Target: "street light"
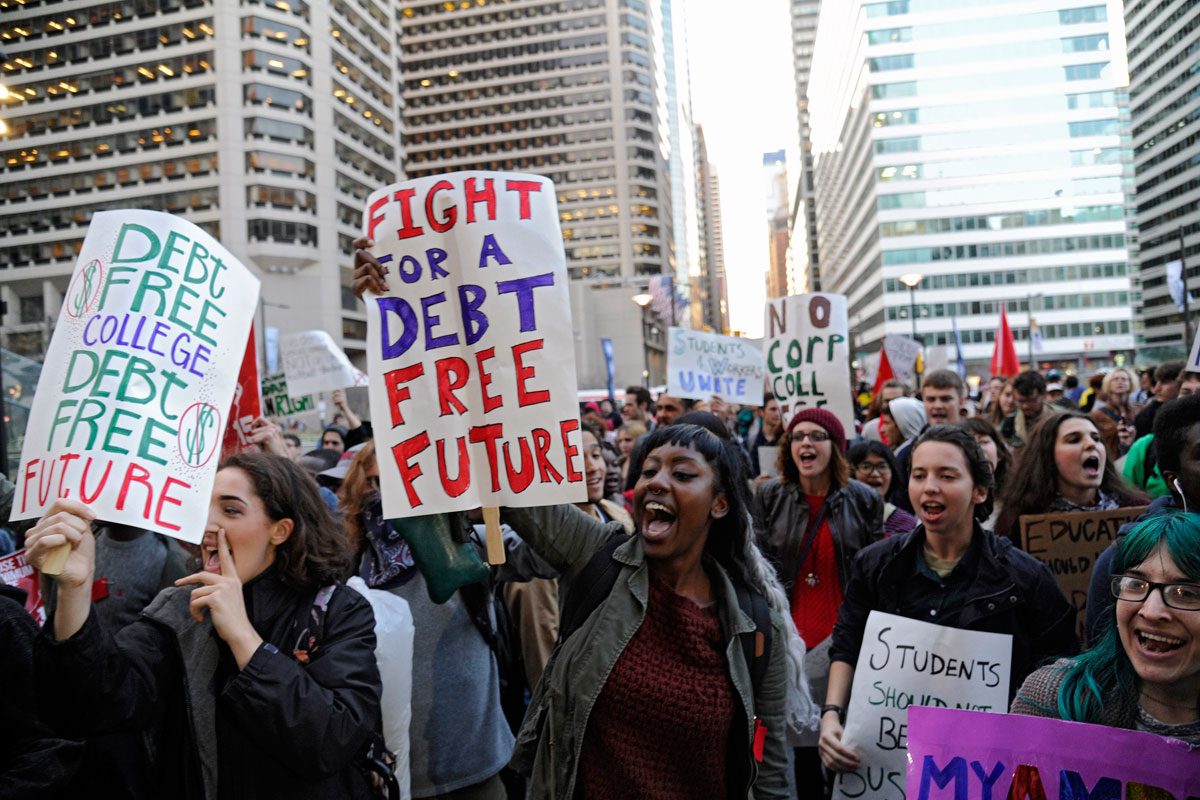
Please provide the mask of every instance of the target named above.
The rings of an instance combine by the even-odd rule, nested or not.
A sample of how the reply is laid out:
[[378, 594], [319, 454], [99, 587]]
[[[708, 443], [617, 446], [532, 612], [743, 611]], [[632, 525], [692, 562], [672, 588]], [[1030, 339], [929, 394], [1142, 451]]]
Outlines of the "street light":
[[[917, 336], [916, 319], [915, 290], [925, 276], [920, 273], [908, 273], [899, 277], [900, 282], [907, 286], [910, 292], [910, 314], [912, 330], [912, 337], [915, 341], [919, 341]], [[916, 388], [920, 390], [921, 372], [918, 368], [916, 371]]]
[[642, 332], [644, 361], [643, 380], [645, 386], [648, 390], [650, 384], [649, 344], [648, 342], [646, 320], [646, 309], [654, 296], [647, 292], [642, 292], [633, 296], [632, 299], [641, 309], [641, 326]]

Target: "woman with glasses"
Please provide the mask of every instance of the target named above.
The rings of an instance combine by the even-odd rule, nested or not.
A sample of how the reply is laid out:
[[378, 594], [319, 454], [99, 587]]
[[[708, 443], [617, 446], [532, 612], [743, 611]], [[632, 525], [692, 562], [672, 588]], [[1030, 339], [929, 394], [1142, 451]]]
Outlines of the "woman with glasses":
[[1116, 603], [1102, 622], [1103, 632], [1095, 647], [1083, 654], [1039, 669], [1026, 679], [1012, 705], [1012, 713], [1056, 718], [1146, 731], [1200, 745], [1200, 515], [1171, 512], [1139, 522], [1121, 541], [1115, 556], [1110, 587]]
[[[850, 467], [845, 458], [846, 442], [843, 426], [832, 412], [818, 408], [800, 410], [792, 419], [780, 443], [777, 469], [780, 477], [760, 484], [752, 508], [758, 545], [773, 563], [789, 599], [792, 616], [809, 652], [805, 666], [814, 697], [824, 697], [828, 680], [830, 639], [852, 563], [859, 550], [883, 537], [883, 499], [874, 489], [850, 477]], [[815, 733], [796, 750], [796, 786], [810, 786], [821, 779]]]
[[895, 479], [899, 469], [895, 456], [889, 448], [880, 442], [870, 441], [861, 441], [848, 449], [847, 456], [853, 477], [876, 491], [884, 499], [884, 537], [906, 533], [916, 527], [918, 521], [916, 517], [896, 505], [894, 501], [894, 493], [901, 490]]

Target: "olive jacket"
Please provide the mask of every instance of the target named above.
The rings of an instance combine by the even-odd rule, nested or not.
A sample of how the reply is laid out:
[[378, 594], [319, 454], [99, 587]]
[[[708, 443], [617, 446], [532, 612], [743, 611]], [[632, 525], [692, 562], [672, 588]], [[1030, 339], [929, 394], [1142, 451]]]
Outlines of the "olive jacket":
[[[589, 717], [614, 665], [638, 629], [646, 613], [650, 576], [640, 537], [635, 536], [614, 550], [612, 558], [623, 565], [611, 592], [574, 634], [556, 647], [536, 688], [519, 733], [511, 767], [531, 778], [531, 798], [565, 800], [575, 797], [576, 774]], [[754, 621], [739, 609], [732, 580], [719, 564], [706, 556], [704, 564], [714, 583], [722, 629], [727, 640], [725, 651], [735, 698], [735, 717], [728, 762], [730, 792], [734, 797], [779, 798], [788, 797], [784, 735], [787, 675], [784, 619], [772, 610], [773, 641], [766, 675], [755, 698], [739, 634], [755, 630]], [[602, 523], [570, 505], [506, 509], [504, 519], [548, 563], [562, 572], [559, 580], [564, 598], [588, 560], [612, 535], [624, 532], [620, 523]], [[756, 714], [767, 728], [762, 764], [752, 758], [753, 723]]]

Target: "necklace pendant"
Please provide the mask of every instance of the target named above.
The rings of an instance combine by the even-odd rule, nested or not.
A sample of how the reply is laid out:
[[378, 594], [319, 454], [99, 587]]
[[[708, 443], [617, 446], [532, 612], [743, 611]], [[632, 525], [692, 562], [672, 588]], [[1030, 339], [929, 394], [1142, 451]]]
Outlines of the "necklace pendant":
[[809, 573], [804, 581], [811, 587], [816, 587], [820, 582], [818, 577], [813, 573]]

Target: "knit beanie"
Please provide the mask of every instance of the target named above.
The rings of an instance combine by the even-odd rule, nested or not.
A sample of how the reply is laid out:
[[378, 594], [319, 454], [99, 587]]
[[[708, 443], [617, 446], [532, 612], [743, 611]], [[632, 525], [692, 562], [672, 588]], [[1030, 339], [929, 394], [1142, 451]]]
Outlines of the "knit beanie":
[[886, 409], [900, 430], [902, 437], [906, 441], [919, 434], [926, 424], [927, 420], [923, 403], [916, 398], [903, 397], [892, 399]]
[[828, 432], [835, 447], [844, 455], [846, 451], [847, 445], [844, 429], [837, 416], [825, 408], [806, 408], [797, 413], [790, 422], [787, 429], [789, 435], [798, 423], [806, 421], [814, 423], [822, 427]]

